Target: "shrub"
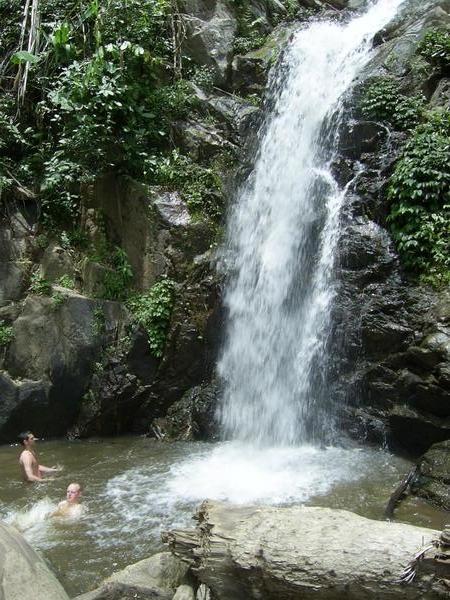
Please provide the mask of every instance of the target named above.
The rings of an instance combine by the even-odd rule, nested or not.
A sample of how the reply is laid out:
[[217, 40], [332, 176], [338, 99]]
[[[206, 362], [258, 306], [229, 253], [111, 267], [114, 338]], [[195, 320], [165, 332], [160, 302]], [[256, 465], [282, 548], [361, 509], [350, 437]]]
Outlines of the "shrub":
[[413, 133], [406, 145], [391, 177], [388, 194], [392, 203], [388, 220], [393, 236], [406, 267], [410, 270], [423, 276], [428, 282], [443, 283], [449, 280], [450, 272], [450, 200], [450, 111], [430, 113], [428, 122], [418, 127]]
[[205, 167], [193, 161], [187, 156], [180, 154], [176, 149], [170, 154], [160, 159], [155, 172], [155, 178], [158, 184], [166, 187], [180, 190], [187, 203], [191, 213], [195, 216], [208, 216], [214, 220], [219, 218], [222, 212], [221, 207], [221, 194], [222, 182], [217, 170], [210, 167]]
[[109, 261], [112, 270], [105, 273], [103, 281], [103, 286], [104, 290], [103, 297], [112, 300], [123, 300], [129, 295], [129, 287], [133, 278], [133, 272], [126, 253], [122, 248], [116, 247]]
[[29, 292], [33, 294], [44, 296], [50, 296], [52, 293], [52, 288], [51, 283], [44, 278], [37, 272], [34, 272], [31, 277], [31, 282], [29, 288]]
[[163, 279], [152, 286], [149, 292], [129, 298], [127, 302], [127, 306], [132, 314], [135, 321], [141, 324], [148, 334], [150, 348], [153, 355], [158, 358], [162, 357], [165, 345], [175, 298], [175, 283], [169, 279]]
[[418, 53], [422, 56], [429, 62], [433, 64], [442, 70], [448, 69], [450, 66], [450, 31], [443, 29], [433, 29], [427, 33], [418, 46]]
[[14, 334], [12, 326], [6, 325], [5, 321], [1, 320], [0, 321], [0, 347], [3, 347], [8, 345], [14, 338]]
[[424, 114], [425, 100], [424, 96], [405, 96], [400, 92], [397, 81], [389, 78], [381, 77], [370, 80], [365, 88], [361, 100], [361, 108], [364, 115], [369, 118], [390, 123], [396, 128], [400, 130], [406, 130], [411, 129], [418, 125], [422, 119]]

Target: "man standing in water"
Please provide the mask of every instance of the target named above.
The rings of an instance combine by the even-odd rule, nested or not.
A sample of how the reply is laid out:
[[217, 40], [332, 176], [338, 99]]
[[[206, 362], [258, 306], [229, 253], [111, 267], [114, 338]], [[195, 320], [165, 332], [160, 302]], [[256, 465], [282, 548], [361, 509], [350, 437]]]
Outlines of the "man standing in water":
[[81, 484], [74, 482], [69, 485], [67, 489], [66, 496], [66, 500], [60, 502], [57, 509], [52, 516], [59, 516], [76, 518], [80, 516], [83, 512], [83, 506], [80, 504], [82, 492]]
[[42, 481], [43, 479], [42, 475], [50, 473], [54, 473], [60, 471], [61, 469], [57, 467], [46, 467], [39, 464], [37, 455], [33, 447], [35, 443], [36, 439], [33, 434], [30, 431], [19, 434], [19, 442], [24, 448], [21, 453], [19, 459], [19, 463], [21, 466], [24, 480], [29, 482]]

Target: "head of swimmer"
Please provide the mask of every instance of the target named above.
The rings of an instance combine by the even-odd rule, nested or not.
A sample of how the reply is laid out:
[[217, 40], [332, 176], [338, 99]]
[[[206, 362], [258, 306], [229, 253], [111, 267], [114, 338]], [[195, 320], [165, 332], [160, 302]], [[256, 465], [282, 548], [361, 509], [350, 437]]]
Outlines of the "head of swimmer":
[[20, 433], [18, 437], [19, 442], [24, 448], [28, 448], [32, 447], [38, 438], [36, 438], [32, 432], [28, 431], [25, 432], [21, 433]]
[[68, 486], [66, 494], [67, 502], [70, 504], [77, 504], [80, 502], [82, 494], [82, 488], [80, 484], [76, 483], [72, 483]]

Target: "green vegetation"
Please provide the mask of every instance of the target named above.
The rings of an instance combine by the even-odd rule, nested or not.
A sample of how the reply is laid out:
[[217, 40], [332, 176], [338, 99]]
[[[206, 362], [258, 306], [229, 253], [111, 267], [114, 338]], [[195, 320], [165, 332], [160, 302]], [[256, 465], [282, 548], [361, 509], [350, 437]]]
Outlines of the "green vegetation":
[[127, 302], [127, 306], [132, 314], [134, 319], [144, 327], [148, 335], [150, 348], [154, 356], [158, 358], [162, 357], [165, 345], [175, 298], [175, 283], [169, 279], [163, 279], [153, 285], [149, 292], [129, 298]]
[[65, 274], [58, 279], [57, 284], [62, 287], [70, 289], [74, 289], [75, 287], [75, 282], [73, 278], [66, 274]]
[[129, 287], [133, 278], [133, 272], [126, 253], [122, 248], [116, 247], [110, 259], [111, 270], [106, 271], [104, 277], [103, 281], [104, 293], [102, 297], [113, 300], [124, 300], [129, 293]]
[[419, 54], [429, 62], [443, 71], [450, 67], [450, 31], [443, 29], [433, 29], [427, 33], [419, 45], [418, 50]]
[[428, 114], [428, 121], [414, 131], [405, 146], [390, 181], [389, 197], [392, 202], [390, 214], [388, 218], [392, 233], [405, 265], [409, 270], [422, 276], [423, 281], [435, 285], [444, 285], [450, 282], [450, 111], [436, 111]]
[[214, 164], [209, 167], [205, 167], [175, 150], [172, 153], [160, 159], [155, 175], [155, 179], [160, 185], [180, 191], [185, 199], [191, 212], [195, 216], [208, 216], [214, 220], [218, 220], [222, 213], [222, 200], [220, 192], [222, 187], [222, 181], [219, 174], [220, 169], [216, 168]]
[[42, 0], [39, 5], [41, 24], [37, 31], [29, 27], [23, 32], [34, 44], [33, 52], [24, 52], [20, 42], [21, 4], [19, 0], [6, 0], [0, 6], [0, 18], [5, 26], [0, 38], [1, 55], [9, 58], [1, 80], [4, 95], [0, 103], [0, 192], [18, 188], [30, 197], [35, 197], [41, 208], [41, 219], [44, 224], [70, 233], [78, 229], [82, 188], [101, 174], [112, 170], [154, 184], [159, 162], [170, 147], [170, 126], [173, 121], [187, 116], [196, 105], [188, 83], [179, 79], [179, 73], [174, 67], [174, 57], [178, 51], [173, 45], [174, 34], [170, 0], [110, 0], [101, 4], [96, 0], [64, 3], [60, 0]]
[[[405, 96], [394, 79], [384, 77], [371, 80], [363, 92], [361, 100], [361, 110], [366, 117], [389, 123], [394, 129], [407, 131], [408, 137], [389, 181], [388, 196], [391, 203], [388, 223], [404, 265], [409, 272], [419, 277], [422, 282], [437, 287], [447, 285], [450, 281], [450, 110], [426, 110], [424, 97], [418, 96]], [[432, 30], [425, 37], [418, 47], [418, 54], [442, 71], [450, 66], [450, 32], [443, 30]]]
[[106, 319], [104, 311], [101, 306], [97, 306], [94, 310], [93, 316], [92, 329], [93, 335], [100, 336], [104, 334], [106, 329]]
[[64, 302], [66, 298], [64, 295], [59, 292], [54, 292], [51, 297], [52, 299], [52, 309], [56, 311]]
[[31, 282], [29, 288], [29, 292], [36, 295], [46, 296], [50, 296], [52, 293], [52, 287], [51, 283], [41, 276], [38, 272], [34, 272], [31, 276]]
[[0, 347], [4, 347], [8, 345], [14, 338], [14, 334], [12, 326], [6, 325], [5, 321], [1, 320], [0, 321]]
[[379, 77], [369, 81], [364, 90], [361, 101], [361, 108], [365, 117], [379, 121], [384, 121], [389, 123], [395, 128], [399, 130], [408, 130], [413, 128], [418, 125], [423, 118], [425, 107], [425, 98], [419, 95], [411, 96], [406, 96], [400, 92], [398, 84], [394, 79], [383, 77]]
[[234, 52], [237, 54], [245, 54], [264, 45], [268, 35], [264, 31], [264, 19], [261, 17], [255, 17], [251, 5], [245, 0], [232, 0], [236, 10], [237, 18], [237, 33], [234, 42]]

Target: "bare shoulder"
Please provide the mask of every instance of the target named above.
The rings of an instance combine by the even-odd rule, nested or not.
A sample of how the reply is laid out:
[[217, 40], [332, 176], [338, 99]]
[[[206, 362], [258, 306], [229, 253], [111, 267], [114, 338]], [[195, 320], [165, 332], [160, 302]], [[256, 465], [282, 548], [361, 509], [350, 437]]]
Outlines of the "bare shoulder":
[[26, 449], [21, 452], [19, 459], [19, 463], [31, 463], [36, 460], [32, 452]]

